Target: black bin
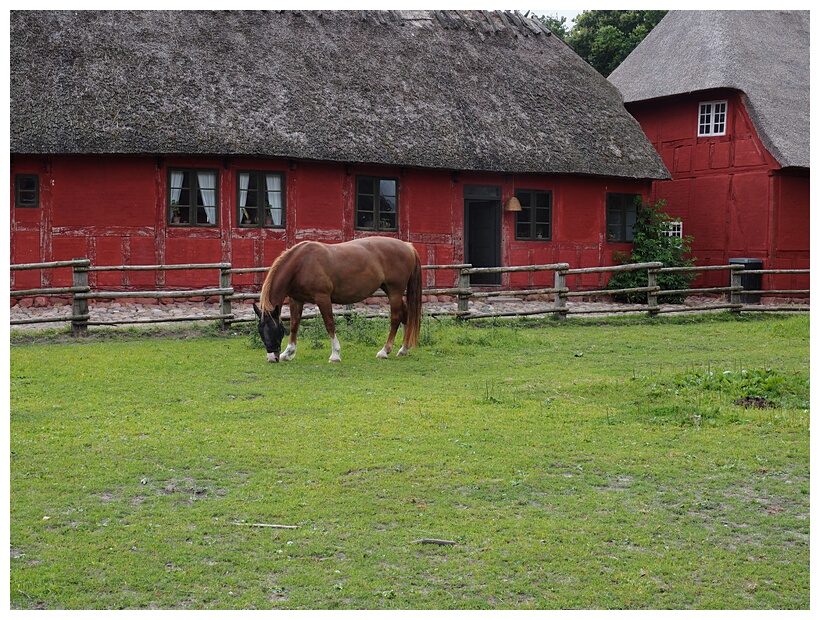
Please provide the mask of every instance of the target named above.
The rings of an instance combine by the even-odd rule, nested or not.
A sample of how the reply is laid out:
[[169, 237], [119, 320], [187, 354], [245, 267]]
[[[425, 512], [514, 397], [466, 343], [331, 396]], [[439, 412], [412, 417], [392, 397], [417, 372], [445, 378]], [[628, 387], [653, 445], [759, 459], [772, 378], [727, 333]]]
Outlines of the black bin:
[[[762, 274], [741, 274], [741, 284], [745, 290], [762, 290]], [[729, 260], [729, 264], [740, 264], [744, 266], [744, 271], [749, 270], [763, 270], [763, 263], [762, 259], [745, 258], [733, 258]], [[750, 294], [744, 293], [738, 296], [742, 304], [759, 304], [761, 301], [761, 294]]]

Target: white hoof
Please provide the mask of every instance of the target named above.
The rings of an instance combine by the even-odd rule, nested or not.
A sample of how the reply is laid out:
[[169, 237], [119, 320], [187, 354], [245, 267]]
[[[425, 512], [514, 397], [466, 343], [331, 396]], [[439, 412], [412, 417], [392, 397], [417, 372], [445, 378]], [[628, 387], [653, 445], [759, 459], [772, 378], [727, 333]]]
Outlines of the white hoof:
[[408, 355], [408, 350], [403, 346], [402, 346], [397, 353], [396, 356], [399, 357]]
[[389, 356], [388, 352], [383, 348], [377, 353], [376, 357], [379, 359], [387, 359]]
[[289, 345], [282, 353], [280, 356], [280, 361], [289, 361], [293, 360], [296, 354], [296, 347]]
[[266, 353], [266, 358], [268, 362], [275, 363], [279, 362], [279, 359], [275, 353]]
[[341, 360], [340, 356], [333, 355], [329, 358], [329, 362], [333, 363], [337, 362], [341, 362]]

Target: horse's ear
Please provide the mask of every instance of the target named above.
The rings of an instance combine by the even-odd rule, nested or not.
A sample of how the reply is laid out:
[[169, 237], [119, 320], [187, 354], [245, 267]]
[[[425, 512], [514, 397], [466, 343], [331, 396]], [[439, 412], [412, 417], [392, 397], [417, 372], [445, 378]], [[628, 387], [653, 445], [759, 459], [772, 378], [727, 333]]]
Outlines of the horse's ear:
[[253, 303], [253, 307], [254, 311], [258, 318], [260, 318], [263, 316], [262, 315], [261, 311], [256, 303]]

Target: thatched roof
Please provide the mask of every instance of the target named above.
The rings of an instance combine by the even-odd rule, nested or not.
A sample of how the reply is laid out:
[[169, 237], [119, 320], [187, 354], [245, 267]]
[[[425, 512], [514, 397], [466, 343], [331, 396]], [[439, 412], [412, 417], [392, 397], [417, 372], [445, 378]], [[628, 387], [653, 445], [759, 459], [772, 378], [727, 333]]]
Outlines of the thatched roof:
[[642, 42], [608, 78], [620, 89], [627, 103], [720, 88], [736, 89], [744, 93], [746, 107], [763, 144], [783, 167], [810, 167], [810, 89], [810, 26], [809, 11], [685, 11], [670, 11]]
[[473, 11], [317, 12], [11, 11], [11, 51], [11, 152], [16, 153], [131, 153], [249, 155], [469, 170], [586, 174], [640, 178], [668, 178], [667, 170], [638, 125], [625, 110], [618, 91], [538, 22], [516, 13]]

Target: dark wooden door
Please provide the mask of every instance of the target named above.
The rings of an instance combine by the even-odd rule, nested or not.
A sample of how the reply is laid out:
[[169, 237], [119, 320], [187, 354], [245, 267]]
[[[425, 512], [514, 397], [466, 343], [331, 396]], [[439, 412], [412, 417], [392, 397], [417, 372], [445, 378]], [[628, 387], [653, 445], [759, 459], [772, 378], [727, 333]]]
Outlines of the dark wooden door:
[[[500, 187], [488, 186], [465, 186], [465, 260], [475, 267], [496, 267], [501, 265], [501, 210]], [[485, 285], [496, 285], [501, 283], [500, 273], [472, 274], [470, 284]]]

